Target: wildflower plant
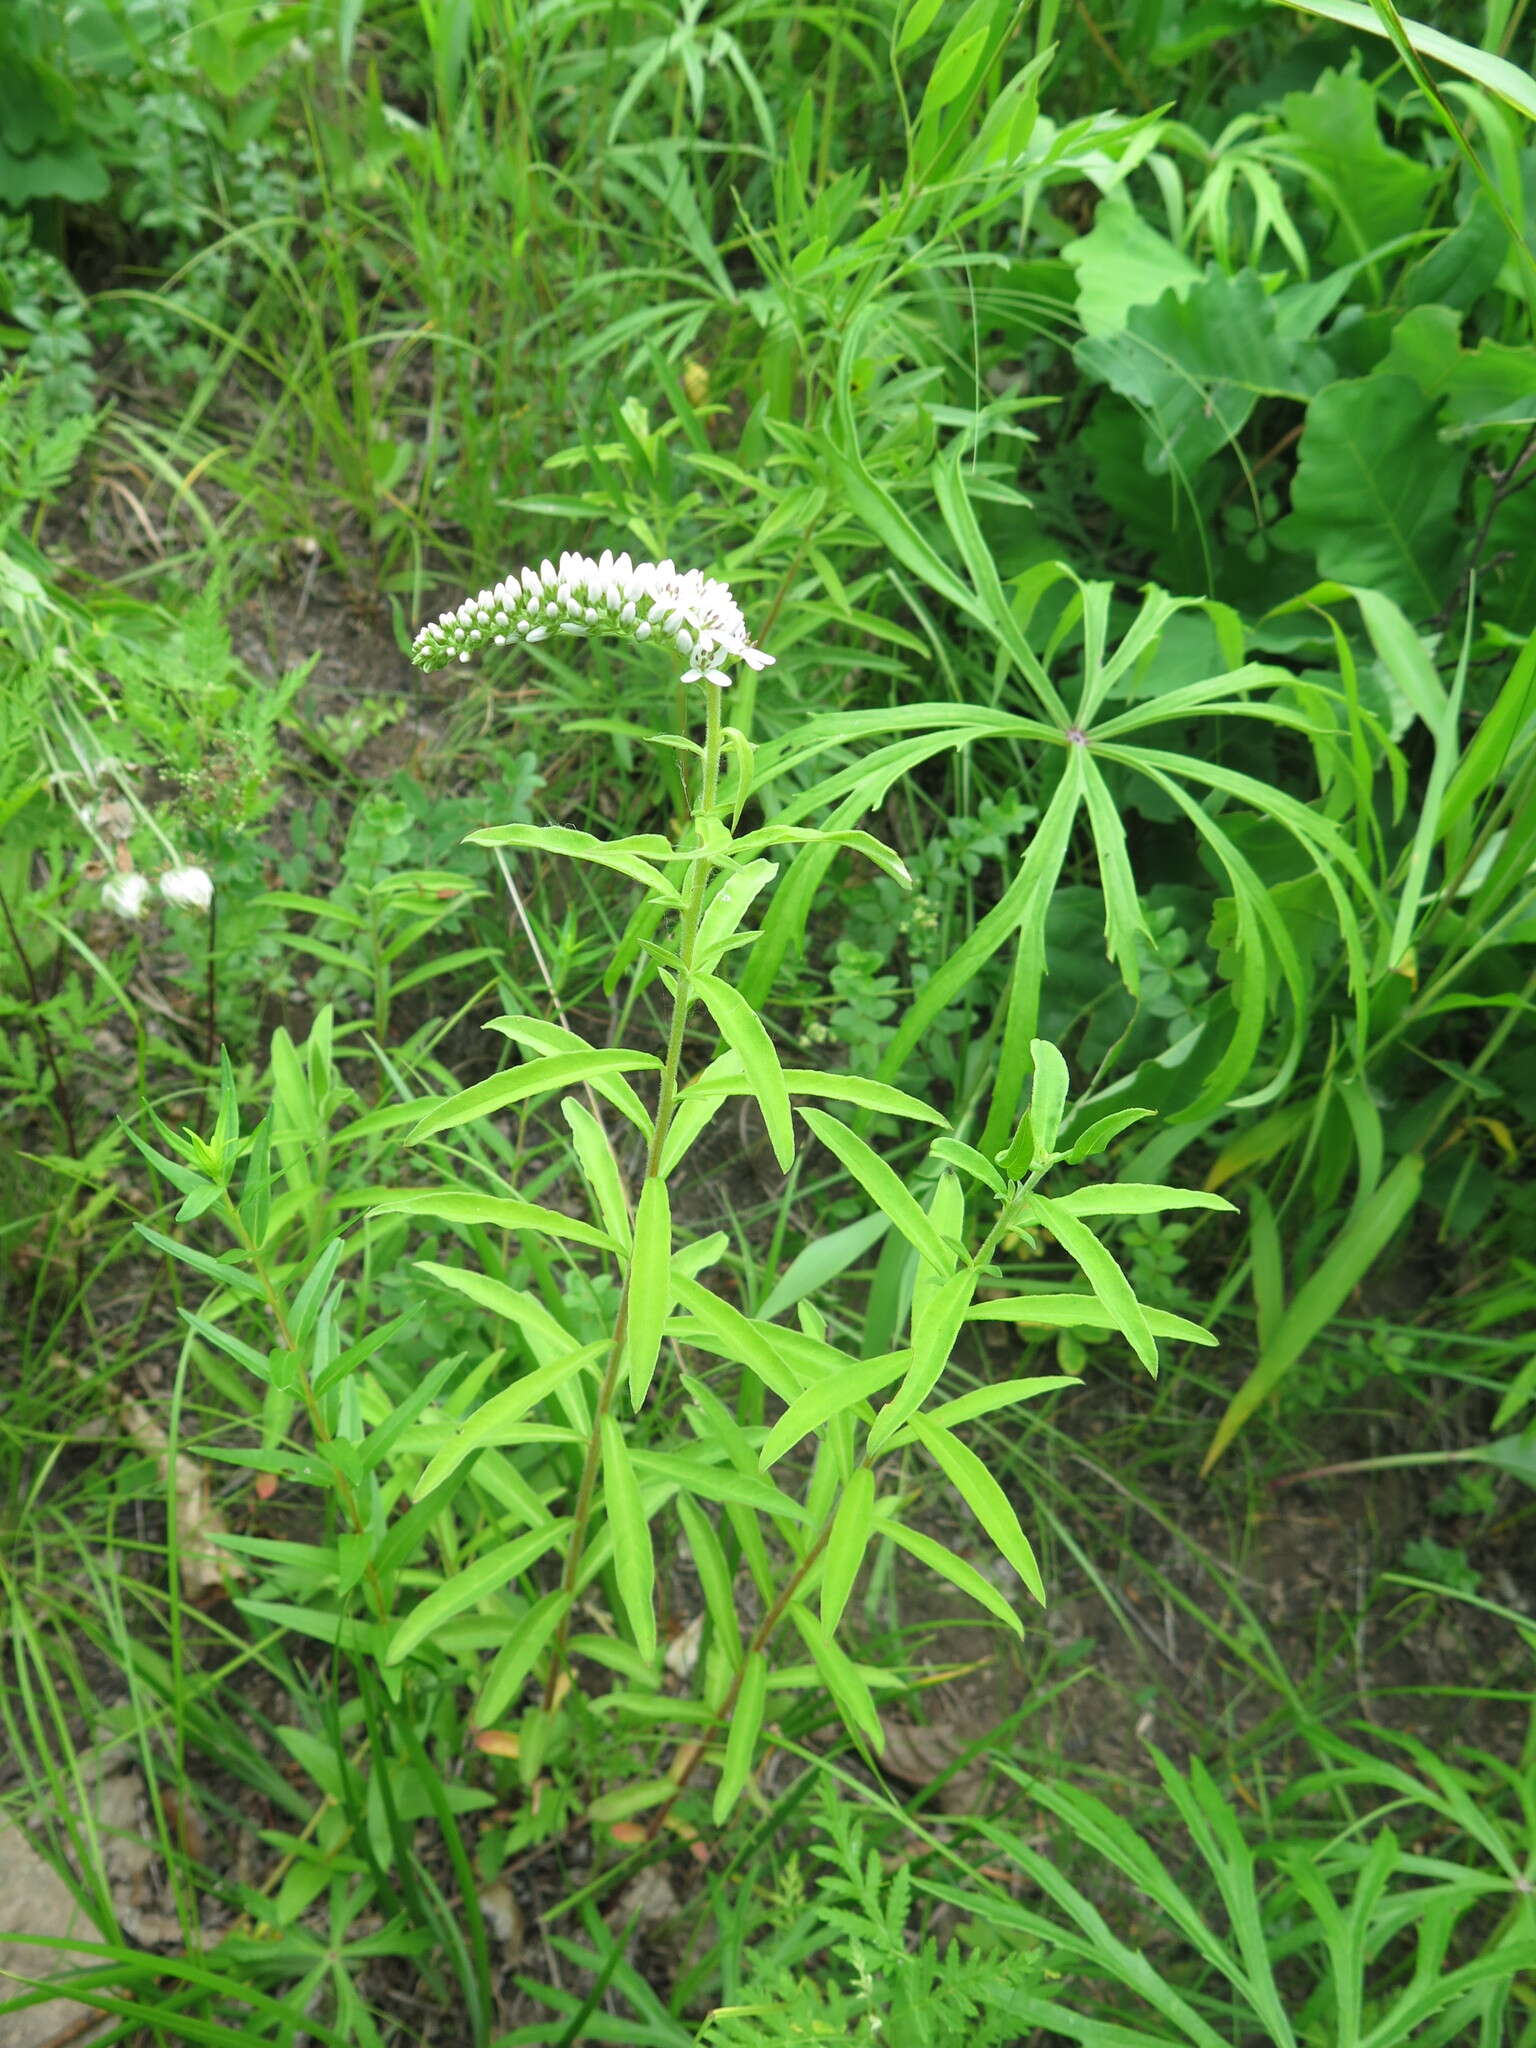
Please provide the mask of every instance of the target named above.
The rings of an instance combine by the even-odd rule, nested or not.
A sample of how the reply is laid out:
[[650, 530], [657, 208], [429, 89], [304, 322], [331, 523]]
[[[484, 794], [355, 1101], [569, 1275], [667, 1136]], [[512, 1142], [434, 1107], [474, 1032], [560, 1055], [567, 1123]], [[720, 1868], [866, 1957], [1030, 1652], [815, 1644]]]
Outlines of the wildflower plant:
[[[484, 1730], [522, 1707], [521, 1767], [534, 1773], [574, 1687], [588, 1687], [593, 1712], [686, 1732], [655, 1775], [602, 1791], [591, 1817], [659, 1830], [702, 1769], [714, 1772], [713, 1822], [723, 1823], [753, 1778], [767, 1726], [802, 1688], [824, 1688], [856, 1742], [881, 1748], [880, 1672], [848, 1649], [842, 1622], [866, 1559], [887, 1546], [947, 1583], [1016, 1635], [1024, 1623], [995, 1578], [935, 1539], [913, 1517], [909, 1477], [916, 1459], [953, 1487], [1025, 1591], [1043, 1602], [1046, 1588], [1016, 1504], [963, 1437], [964, 1424], [1075, 1384], [1070, 1374], [1020, 1375], [955, 1394], [945, 1373], [975, 1320], [1115, 1332], [1153, 1373], [1160, 1339], [1212, 1343], [1198, 1325], [1143, 1304], [1093, 1227], [1097, 1219], [1229, 1206], [1217, 1195], [1138, 1184], [1054, 1187], [1059, 1174], [1097, 1157], [1142, 1111], [1119, 1109], [1067, 1139], [1069, 1074], [1059, 1050], [1036, 1039], [1030, 1100], [1009, 1143], [991, 1157], [951, 1134], [940, 1108], [884, 1081], [790, 1065], [739, 984], [788, 849], [855, 851], [903, 886], [910, 880], [898, 855], [865, 831], [744, 820], [754, 792], [754, 747], [724, 720], [732, 677], [769, 666], [727, 585], [693, 572], [606, 554], [521, 570], [423, 628], [412, 653], [425, 670], [550, 636], [616, 635], [664, 654], [687, 712], [691, 684], [702, 686], [702, 724], [657, 738], [687, 761], [688, 814], [675, 841], [655, 832], [605, 840], [567, 827], [509, 824], [470, 833], [475, 845], [596, 864], [633, 884], [640, 897], [611, 972], [656, 971], [672, 1003], [662, 1051], [594, 1044], [551, 1017], [516, 1013], [488, 1023], [520, 1058], [459, 1092], [414, 1106], [394, 1187], [379, 1190], [366, 1232], [416, 1218], [462, 1234], [463, 1262], [420, 1261], [422, 1291], [499, 1327], [495, 1350], [440, 1359], [401, 1401], [380, 1369], [403, 1326], [350, 1329], [343, 1276], [354, 1242], [338, 1234], [298, 1260], [282, 1250], [280, 1179], [293, 1155], [270, 1118], [242, 1137], [231, 1084], [212, 1139], [173, 1138], [156, 1158], [185, 1196], [182, 1217], [221, 1212], [239, 1249], [218, 1260], [156, 1232], [153, 1241], [219, 1283], [221, 1307], [188, 1318], [197, 1339], [266, 1379], [263, 1449], [226, 1455], [334, 1495], [339, 1534], [325, 1546], [230, 1539], [280, 1587], [243, 1598], [254, 1616], [303, 1628], [378, 1665], [397, 1699], [411, 1672], [472, 1687], [471, 1721]], [[690, 1150], [744, 1096], [756, 1101], [779, 1172], [788, 1175], [808, 1134], [847, 1176], [900, 1256], [902, 1312], [886, 1349], [862, 1356], [832, 1341], [826, 1319], [802, 1298], [795, 1327], [748, 1312], [731, 1280], [724, 1230], [695, 1235], [675, 1220], [669, 1189]], [[558, 1097], [586, 1213], [541, 1204], [524, 1185], [471, 1182], [455, 1162], [508, 1155], [504, 1144], [473, 1153], [455, 1133]], [[666, 1668], [658, 1623], [657, 1527], [678, 1529], [704, 1604], [699, 1655], [682, 1679]], [[1046, 1231], [1083, 1276], [1077, 1289], [1020, 1294], [995, 1265], [1006, 1240]], [[607, 1267], [611, 1310], [595, 1337], [553, 1278], [567, 1262]], [[872, 1137], [891, 1128], [929, 1134], [924, 1203]], [[240, 1298], [267, 1324], [265, 1345], [235, 1333], [224, 1312]], [[284, 1052], [283, 1100], [307, 1085], [301, 1060]], [[716, 1042], [712, 1058], [684, 1066], [701, 1022]], [[657, 1389], [674, 1434], [657, 1441]], [[644, 1158], [630, 1185], [623, 1158]]]

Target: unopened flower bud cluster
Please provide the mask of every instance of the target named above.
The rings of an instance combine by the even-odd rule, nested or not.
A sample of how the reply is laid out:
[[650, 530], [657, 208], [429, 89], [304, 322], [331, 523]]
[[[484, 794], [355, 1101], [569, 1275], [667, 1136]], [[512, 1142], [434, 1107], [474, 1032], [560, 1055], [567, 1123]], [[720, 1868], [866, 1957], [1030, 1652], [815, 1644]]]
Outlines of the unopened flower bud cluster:
[[605, 550], [599, 560], [572, 553], [562, 554], [558, 567], [546, 559], [537, 570], [526, 567], [473, 597], [422, 630], [413, 644], [412, 661], [424, 670], [440, 669], [456, 659], [466, 662], [479, 647], [537, 643], [552, 636], [612, 635], [671, 648], [688, 663], [682, 679], [727, 687], [733, 678], [726, 664], [736, 662], [761, 670], [774, 660], [752, 644], [742, 614], [727, 584], [694, 571], [680, 572], [671, 560], [638, 563]]

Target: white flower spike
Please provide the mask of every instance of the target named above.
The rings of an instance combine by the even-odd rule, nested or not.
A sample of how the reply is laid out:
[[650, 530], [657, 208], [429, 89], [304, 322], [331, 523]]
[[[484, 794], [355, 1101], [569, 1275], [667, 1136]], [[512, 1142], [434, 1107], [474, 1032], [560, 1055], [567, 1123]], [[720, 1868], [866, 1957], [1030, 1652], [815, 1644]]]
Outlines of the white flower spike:
[[760, 671], [775, 659], [752, 645], [742, 613], [727, 584], [694, 571], [680, 572], [672, 561], [633, 563], [629, 555], [606, 552], [598, 559], [565, 552], [557, 567], [546, 559], [537, 570], [526, 567], [447, 612], [415, 636], [412, 661], [423, 670], [437, 670], [487, 645], [534, 644], [555, 633], [572, 636], [610, 635], [671, 645], [689, 663], [681, 679], [728, 687], [733, 678], [726, 664], [734, 661]]
[[103, 885], [102, 900], [105, 907], [124, 920], [135, 921], [143, 917], [150, 892], [150, 884], [143, 875], [131, 870], [115, 874]]
[[160, 877], [160, 890], [165, 900], [173, 906], [206, 913], [211, 906], [213, 894], [213, 880], [206, 871], [195, 865], [166, 870]]

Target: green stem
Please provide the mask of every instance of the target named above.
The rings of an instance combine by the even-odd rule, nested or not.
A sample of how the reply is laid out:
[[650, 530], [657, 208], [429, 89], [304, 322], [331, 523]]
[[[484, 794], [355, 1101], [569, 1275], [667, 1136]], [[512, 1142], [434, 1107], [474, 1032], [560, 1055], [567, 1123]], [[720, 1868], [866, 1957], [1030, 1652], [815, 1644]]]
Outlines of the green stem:
[[[699, 857], [691, 863], [681, 919], [672, 1018], [643, 1180], [658, 1178], [676, 1104], [682, 1051], [690, 1008], [696, 946], [711, 863]], [[600, 1385], [573, 1512], [573, 1525], [560, 1587], [567, 1597], [575, 1594], [594, 1502], [601, 1455], [602, 1420], [611, 1412], [621, 1376], [627, 1332], [633, 1261], [626, 1266], [603, 1378]], [[716, 805], [722, 720], [719, 688], [706, 684], [706, 731], [700, 789], [692, 814], [695, 826], [712, 815]], [[542, 1702], [547, 1712], [553, 1707], [565, 1659], [572, 1601], [569, 1597], [553, 1641]]]

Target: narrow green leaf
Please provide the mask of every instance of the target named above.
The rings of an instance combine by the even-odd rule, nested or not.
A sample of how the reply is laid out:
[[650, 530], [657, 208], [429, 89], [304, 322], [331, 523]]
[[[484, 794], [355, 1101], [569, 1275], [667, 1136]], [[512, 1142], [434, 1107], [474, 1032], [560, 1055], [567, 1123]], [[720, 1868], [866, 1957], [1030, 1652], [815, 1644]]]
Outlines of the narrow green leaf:
[[498, 1111], [537, 1093], [549, 1092], [615, 1073], [659, 1070], [661, 1063], [654, 1055], [618, 1050], [556, 1054], [527, 1061], [515, 1068], [491, 1077], [440, 1103], [423, 1115], [407, 1135], [410, 1144]]
[[920, 1408], [942, 1376], [968, 1312], [978, 1277], [976, 1269], [966, 1266], [914, 1304], [910, 1366], [894, 1398], [878, 1413], [868, 1438], [866, 1454], [873, 1460]]
[[209, 1279], [237, 1293], [256, 1295], [263, 1292], [262, 1283], [249, 1273], [170, 1238], [139, 1222], [134, 1227], [144, 1239], [160, 1251]]
[[474, 1707], [474, 1722], [481, 1727], [493, 1726], [513, 1703], [571, 1605], [573, 1595], [558, 1588], [535, 1602], [494, 1658]]
[[698, 1454], [634, 1449], [629, 1456], [638, 1480], [660, 1483], [676, 1490], [679, 1496], [695, 1496], [723, 1503], [737, 1503], [773, 1518], [803, 1524], [809, 1519], [806, 1508], [764, 1479], [715, 1462], [707, 1462]]
[[631, 1403], [637, 1412], [643, 1402], [656, 1368], [664, 1325], [671, 1306], [671, 1222], [667, 1186], [661, 1178], [652, 1175], [643, 1182], [637, 1208], [630, 1260], [626, 1346]]
[[882, 1523], [878, 1534], [905, 1550], [933, 1573], [945, 1579], [966, 1596], [1002, 1622], [1016, 1635], [1022, 1638], [1024, 1631], [1022, 1620], [995, 1585], [971, 1565], [925, 1534], [892, 1520]]
[[599, 1340], [538, 1367], [485, 1403], [461, 1424], [453, 1440], [431, 1458], [414, 1490], [419, 1494], [431, 1493], [468, 1458], [483, 1447], [515, 1443], [521, 1440], [520, 1425], [533, 1408], [578, 1373], [595, 1365], [608, 1349], [606, 1342]]
[[1412, 1153], [1400, 1160], [1336, 1241], [1327, 1258], [1294, 1295], [1269, 1344], [1225, 1411], [1202, 1465], [1202, 1474], [1208, 1473], [1243, 1424], [1333, 1318], [1417, 1204], [1423, 1177], [1423, 1159]]
[[692, 1278], [676, 1274], [673, 1287], [678, 1301], [722, 1348], [727, 1356], [748, 1367], [782, 1402], [791, 1403], [801, 1391], [799, 1380], [776, 1344], [782, 1334], [759, 1321], [747, 1317]]
[[465, 836], [468, 843], [491, 847], [509, 847], [556, 854], [608, 867], [637, 881], [675, 908], [681, 906], [681, 895], [652, 862], [674, 858], [674, 849], [661, 834], [633, 835], [620, 841], [604, 841], [577, 829], [550, 826], [514, 825], [480, 829]]
[[649, 1664], [655, 1661], [657, 1642], [655, 1607], [655, 1563], [650, 1529], [623, 1431], [614, 1415], [608, 1413], [601, 1421], [604, 1505], [613, 1542], [613, 1567], [619, 1594], [637, 1648]]
[[728, 1818], [749, 1778], [755, 1759], [766, 1707], [768, 1666], [762, 1651], [753, 1650], [744, 1662], [729, 1725], [725, 1756], [712, 1807], [712, 1820], [718, 1828]]
[[848, 1269], [890, 1230], [890, 1218], [878, 1212], [842, 1226], [824, 1236], [813, 1237], [783, 1271], [759, 1312], [762, 1320], [769, 1323], [809, 1295], [817, 1294], [832, 1280]]
[[760, 1468], [766, 1470], [811, 1432], [820, 1428], [834, 1416], [868, 1400], [870, 1396], [899, 1377], [911, 1356], [904, 1351], [883, 1355], [812, 1386], [797, 1396], [772, 1428], [759, 1453]]
[[951, 1433], [919, 1415], [911, 1425], [916, 1436], [933, 1457], [1001, 1555], [1040, 1604], [1045, 1605], [1045, 1591], [1036, 1560], [1013, 1507], [994, 1476], [979, 1457]]
[[878, 1754], [884, 1747], [884, 1732], [869, 1687], [859, 1670], [803, 1604], [797, 1601], [791, 1603], [789, 1613], [850, 1733], [867, 1741]]
[[869, 1546], [875, 1511], [875, 1476], [868, 1465], [859, 1465], [849, 1479], [835, 1513], [824, 1553], [820, 1597], [820, 1619], [829, 1636], [835, 1634]]
[[1235, 1212], [1235, 1205], [1221, 1196], [1204, 1191], [1135, 1183], [1107, 1183], [1078, 1189], [1053, 1199], [1059, 1208], [1077, 1217], [1124, 1216], [1155, 1214], [1173, 1210], [1202, 1209]]
[[776, 1049], [762, 1021], [736, 988], [712, 975], [697, 972], [690, 977], [691, 986], [701, 996], [727, 1044], [736, 1055], [758, 1103], [781, 1172], [787, 1174], [794, 1164], [795, 1152], [792, 1114], [789, 1095]]
[[1058, 1202], [1037, 1194], [1028, 1197], [1028, 1206], [1083, 1272], [1094, 1292], [1143, 1364], [1155, 1375], [1159, 1355], [1142, 1306], [1113, 1257], [1086, 1226]]
[[1154, 1113], [1145, 1109], [1127, 1109], [1108, 1114], [1090, 1123], [1071, 1145], [1065, 1156], [1070, 1164], [1079, 1164], [1103, 1150], [1123, 1131]]
[[875, 1205], [939, 1273], [947, 1276], [953, 1269], [956, 1257], [944, 1244], [925, 1213], [892, 1168], [863, 1139], [825, 1112], [803, 1107], [800, 1114], [827, 1149], [831, 1151]]
[[[905, 1117], [947, 1127], [947, 1119], [938, 1110], [897, 1088], [841, 1070], [808, 1070], [783, 1068], [783, 1079], [791, 1097], [810, 1096], [837, 1101], [879, 1113]], [[751, 1092], [745, 1075], [717, 1072], [700, 1075], [681, 1092], [680, 1103], [699, 1097], [722, 1096]]]
[[716, 1640], [724, 1646], [733, 1667], [739, 1666], [742, 1655], [742, 1642], [732, 1574], [717, 1533], [708, 1516], [686, 1492], [678, 1492], [676, 1508], [704, 1595], [706, 1608]]
[[389, 1665], [400, 1663], [445, 1623], [499, 1590], [503, 1590], [566, 1535], [572, 1526], [571, 1517], [563, 1517], [526, 1533], [463, 1567], [417, 1605], [396, 1628], [385, 1653], [384, 1662]]
[[400, 1192], [372, 1205], [369, 1216], [395, 1214], [426, 1216], [440, 1221], [518, 1231], [527, 1230], [609, 1251], [620, 1249], [606, 1232], [588, 1223], [534, 1203], [514, 1199], [488, 1196], [465, 1190], [443, 1188]]

